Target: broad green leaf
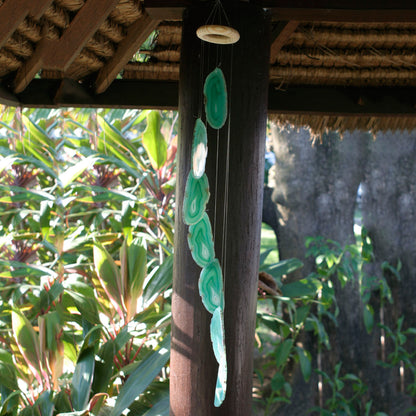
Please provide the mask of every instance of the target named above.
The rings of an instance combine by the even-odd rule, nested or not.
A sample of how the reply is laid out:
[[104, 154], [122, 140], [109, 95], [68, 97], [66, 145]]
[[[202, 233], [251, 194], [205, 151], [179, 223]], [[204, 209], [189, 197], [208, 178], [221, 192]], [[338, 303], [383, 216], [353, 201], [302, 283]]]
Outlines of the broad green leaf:
[[48, 237], [52, 229], [51, 225], [50, 227], [51, 213], [53, 202], [51, 201], [47, 201], [43, 200], [45, 201], [41, 201], [40, 206], [40, 221], [39, 221], [41, 229], [42, 236], [45, 240]]
[[279, 344], [276, 350], [275, 357], [276, 368], [277, 367], [279, 367], [284, 364], [287, 360], [291, 352], [293, 345], [293, 339], [285, 339], [284, 341]]
[[54, 404], [52, 400], [53, 394], [51, 391], [44, 391], [39, 397], [36, 401], [35, 404], [39, 409], [40, 413], [41, 416], [52, 416], [53, 414], [54, 408]]
[[286, 284], [281, 287], [281, 289], [283, 296], [293, 298], [297, 298], [315, 296], [322, 286], [322, 283], [318, 279], [312, 278], [306, 278], [301, 280], [291, 283]]
[[81, 160], [77, 163], [69, 168], [61, 174], [60, 174], [58, 179], [62, 187], [65, 188], [73, 182], [86, 170], [91, 168], [98, 159], [95, 157], [88, 157]]
[[115, 405], [110, 414], [110, 416], [120, 416], [124, 410], [128, 408], [139, 395], [144, 392], [147, 387], [166, 364], [169, 359], [170, 351], [170, 336], [167, 336], [160, 344], [158, 350], [153, 352], [139, 364], [135, 370], [130, 375], [127, 381], [121, 389]]
[[106, 392], [107, 390], [110, 379], [113, 374], [114, 357], [117, 353], [114, 340], [109, 340], [101, 347], [98, 353], [98, 358], [95, 364], [94, 377], [92, 387], [93, 393]]
[[290, 273], [303, 267], [303, 263], [299, 259], [293, 258], [291, 259], [283, 260], [271, 265], [267, 265], [266, 268], [263, 267], [260, 269], [266, 271], [270, 274], [275, 278], [279, 280], [281, 279], [281, 277]]
[[309, 353], [307, 351], [300, 347], [296, 347], [297, 355], [298, 353], [299, 361], [300, 365], [303, 376], [306, 382], [308, 382], [311, 376], [311, 357]]
[[74, 282], [70, 285], [71, 289], [66, 289], [66, 292], [72, 299], [75, 305], [81, 314], [83, 318], [87, 319], [90, 323], [95, 324], [100, 323], [97, 302], [94, 295], [94, 291], [91, 287], [84, 283], [80, 282]]
[[35, 331], [30, 323], [24, 315], [18, 310], [16, 309], [11, 311], [12, 319], [12, 326], [13, 332], [17, 345], [27, 364], [38, 381], [42, 386], [41, 371], [41, 358], [39, 348], [40, 345], [38, 335]]
[[8, 363], [0, 362], [0, 375], [1, 373], [0, 381], [0, 385], [1, 385], [12, 391], [14, 391], [18, 389], [18, 387], [15, 366], [12, 364]]
[[[33, 276], [37, 277], [46, 276], [50, 276], [54, 278], [57, 276], [55, 272], [49, 268], [41, 266], [32, 265], [28, 265], [22, 262], [2, 260], [0, 260], [0, 267], [4, 267], [6, 270], [0, 272], [0, 277], [8, 278], [12, 277]], [[12, 266], [14, 270], [9, 270]]]
[[166, 161], [167, 155], [167, 144], [160, 130], [161, 128], [161, 122], [160, 115], [158, 111], [151, 111], [147, 117], [147, 127], [143, 135], [143, 145], [147, 152], [151, 162], [153, 168], [158, 169], [162, 167]]
[[103, 188], [95, 195], [91, 195], [78, 198], [77, 199], [78, 202], [90, 203], [105, 202], [112, 202], [137, 201], [137, 197], [129, 193], [124, 191], [110, 190]]
[[274, 392], [278, 392], [283, 388], [285, 381], [285, 379], [282, 373], [280, 372], [276, 372], [273, 377], [271, 381], [271, 388], [272, 388]]
[[167, 394], [158, 401], [157, 402], [153, 404], [152, 408], [147, 411], [143, 416], [169, 416], [169, 395], [167, 391]]
[[261, 252], [260, 257], [260, 265], [264, 265], [263, 264], [267, 258], [270, 253], [275, 249], [271, 248]]
[[146, 283], [144, 290], [143, 296], [144, 304], [148, 306], [162, 293], [172, 284], [173, 266], [173, 254], [164, 260], [163, 264], [156, 269], [149, 277]]
[[87, 407], [94, 373], [95, 357], [94, 346], [90, 346], [82, 350], [76, 364], [72, 380], [71, 400], [74, 410], [78, 411], [85, 410]]
[[126, 258], [128, 274], [127, 285], [125, 288], [126, 294], [129, 300], [130, 306], [127, 310], [130, 311], [129, 318], [131, 318], [136, 312], [137, 301], [143, 292], [143, 286], [147, 271], [147, 250], [143, 240], [135, 238], [129, 245], [126, 241]]
[[[128, 140], [123, 136], [122, 132], [98, 115], [97, 120], [100, 126], [103, 130], [103, 134], [100, 135], [100, 145], [102, 144], [103, 150], [105, 150], [109, 147], [116, 157], [118, 157], [128, 152], [140, 166], [144, 167], [142, 160], [137, 148]], [[119, 148], [122, 151], [118, 151]], [[108, 153], [104, 151], [103, 153]], [[115, 153], [116, 149], [117, 153]]]
[[100, 281], [110, 300], [113, 304], [119, 314], [122, 316], [125, 308], [123, 297], [123, 292], [122, 281], [119, 270], [110, 254], [107, 251], [101, 243], [95, 241], [93, 250], [95, 270]]
[[7, 203], [23, 202], [32, 201], [44, 201], [48, 200], [51, 201], [55, 201], [55, 197], [48, 193], [43, 191], [27, 190], [27, 189], [15, 186], [6, 187], [1, 185], [0, 192], [6, 195], [0, 198], [0, 202]]
[[26, 116], [22, 114], [22, 119], [23, 123], [28, 130], [29, 135], [29, 139], [37, 144], [42, 146], [46, 148], [53, 148], [54, 144], [53, 141], [48, 136], [45, 130], [40, 127], [39, 123], [35, 123]]
[[372, 330], [374, 325], [374, 320], [373, 313], [374, 315], [373, 309], [369, 304], [365, 304], [363, 310], [363, 315], [364, 323], [367, 333], [371, 333]]

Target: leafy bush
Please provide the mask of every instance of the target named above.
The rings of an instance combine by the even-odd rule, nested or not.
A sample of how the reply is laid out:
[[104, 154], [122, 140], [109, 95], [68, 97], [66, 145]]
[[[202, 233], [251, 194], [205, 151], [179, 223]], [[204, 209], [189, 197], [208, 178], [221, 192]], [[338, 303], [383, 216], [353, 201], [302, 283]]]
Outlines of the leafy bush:
[[170, 291], [172, 272], [174, 165], [176, 150], [176, 119], [165, 113], [115, 110], [25, 110], [2, 108], [0, 138], [0, 372], [1, 414], [53, 415], [59, 413], [81, 414], [105, 412], [115, 416], [129, 408], [132, 414], [145, 414], [168, 409], [168, 367], [170, 336]]
[[[373, 311], [370, 304], [371, 296], [377, 296], [379, 303], [392, 302], [391, 291], [384, 277], [369, 276], [365, 273], [364, 266], [373, 260], [372, 247], [367, 231], [363, 228], [358, 243], [342, 247], [336, 242], [319, 237], [307, 239], [308, 255], [315, 259], [316, 272], [298, 281], [285, 284], [283, 277], [292, 271], [302, 267], [302, 263], [295, 259], [287, 260], [270, 265], [265, 263], [268, 252], [263, 253], [261, 270], [265, 271], [274, 278], [280, 291], [277, 295], [260, 297], [260, 304], [264, 304], [257, 313], [257, 338], [262, 352], [266, 357], [261, 366], [256, 369], [260, 387], [261, 400], [265, 402], [265, 414], [272, 414], [281, 402], [290, 403], [292, 391], [291, 382], [294, 365], [298, 364], [305, 380], [309, 381], [314, 371], [330, 394], [321, 405], [310, 409], [311, 414], [332, 415], [367, 415], [386, 416], [382, 411], [374, 413], [373, 402], [362, 403], [368, 388], [357, 375], [343, 371], [341, 361], [336, 364], [331, 375], [318, 368], [313, 368], [310, 352], [304, 349], [302, 338], [306, 332], [312, 332], [317, 342], [318, 354], [331, 347], [328, 332], [328, 323], [337, 323], [338, 309], [333, 282], [337, 278], [343, 288], [348, 281], [358, 279], [364, 314], [364, 324], [368, 332], [372, 332], [374, 326]], [[402, 329], [404, 317], [398, 320], [395, 330], [380, 324], [381, 329], [394, 344], [394, 349], [385, 361], [378, 362], [380, 366], [393, 368], [401, 363], [415, 376], [415, 356], [406, 348], [416, 335], [416, 328]], [[390, 274], [400, 279], [400, 262], [396, 268], [384, 262], [381, 268], [389, 270]], [[415, 395], [415, 382], [409, 386], [411, 396]], [[415, 408], [410, 408], [407, 412], [412, 412]]]

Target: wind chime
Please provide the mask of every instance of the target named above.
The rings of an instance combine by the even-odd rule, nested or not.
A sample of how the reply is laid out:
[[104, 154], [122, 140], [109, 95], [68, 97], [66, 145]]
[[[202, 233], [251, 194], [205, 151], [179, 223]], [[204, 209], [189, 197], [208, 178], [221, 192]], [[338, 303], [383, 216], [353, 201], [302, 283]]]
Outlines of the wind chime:
[[[210, 327], [210, 334], [214, 355], [219, 365], [215, 393], [214, 404], [217, 408], [223, 403], [226, 394], [227, 376], [227, 363], [224, 333], [224, 313], [225, 303], [222, 267], [225, 271], [226, 257], [226, 240], [228, 188], [230, 128], [230, 119], [228, 123], [224, 208], [224, 218], [222, 234], [222, 266], [216, 255], [214, 245], [214, 240], [210, 220], [205, 210], [210, 196], [208, 179], [205, 173], [205, 167], [208, 151], [207, 128], [202, 118], [202, 96], [199, 116], [196, 120], [193, 135], [191, 169], [186, 182], [183, 209], [183, 222], [189, 226], [188, 245], [194, 260], [202, 269], [199, 279], [198, 286], [203, 305], [212, 315]], [[220, 0], [216, 0], [212, 11], [205, 25], [198, 28], [196, 34], [201, 40], [201, 75], [204, 70], [204, 42], [215, 45], [217, 58], [214, 69], [209, 73], [204, 82], [203, 91], [205, 103], [205, 115], [207, 124], [217, 132], [217, 172], [218, 166], [219, 131], [226, 125], [229, 105], [227, 98], [227, 86], [225, 78], [220, 66], [219, 51], [220, 45], [232, 45], [239, 40], [240, 36], [236, 30], [230, 27], [229, 22]], [[221, 24], [221, 18], [225, 18], [226, 25]], [[232, 46], [231, 47], [231, 69], [232, 73]]]

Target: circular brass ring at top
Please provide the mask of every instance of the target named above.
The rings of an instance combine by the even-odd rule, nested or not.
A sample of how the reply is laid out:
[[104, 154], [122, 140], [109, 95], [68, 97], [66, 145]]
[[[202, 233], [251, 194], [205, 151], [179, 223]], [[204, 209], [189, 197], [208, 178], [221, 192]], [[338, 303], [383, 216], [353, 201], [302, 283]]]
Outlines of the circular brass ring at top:
[[196, 32], [197, 36], [202, 40], [212, 43], [217, 44], [234, 44], [240, 39], [240, 35], [238, 31], [232, 28], [227, 26], [217, 25], [206, 25], [198, 28]]

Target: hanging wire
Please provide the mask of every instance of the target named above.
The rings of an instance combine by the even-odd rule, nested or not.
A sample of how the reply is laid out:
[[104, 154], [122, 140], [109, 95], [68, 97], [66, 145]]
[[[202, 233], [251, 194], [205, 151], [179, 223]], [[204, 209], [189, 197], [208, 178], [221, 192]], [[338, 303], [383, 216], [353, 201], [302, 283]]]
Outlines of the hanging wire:
[[223, 268], [223, 278], [224, 282], [223, 287], [225, 296], [225, 288], [227, 268], [227, 252], [228, 230], [229, 197], [229, 187], [230, 165], [230, 153], [231, 131], [231, 105], [232, 89], [233, 67], [233, 58], [234, 46], [231, 44], [230, 65], [229, 87], [228, 102], [228, 110], [227, 133], [226, 167], [225, 178], [224, 203], [223, 211], [224, 215], [223, 224], [222, 246]]

